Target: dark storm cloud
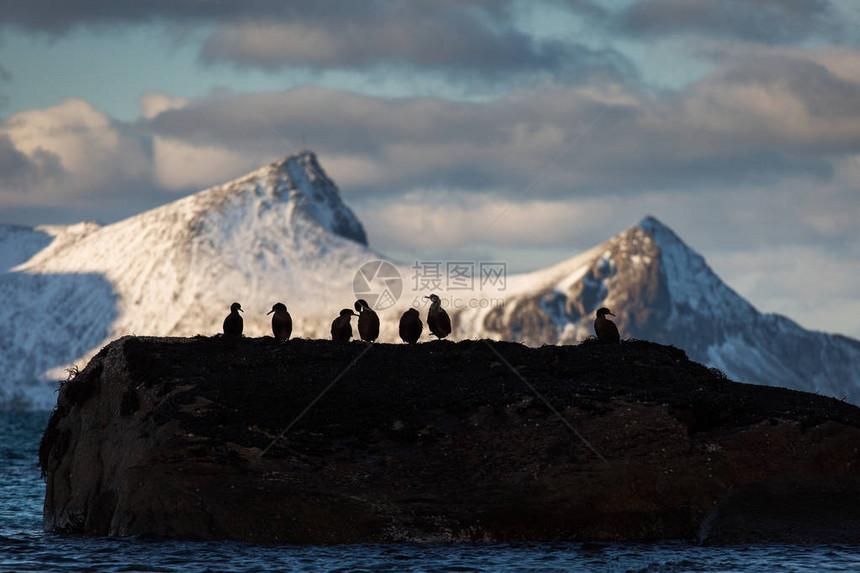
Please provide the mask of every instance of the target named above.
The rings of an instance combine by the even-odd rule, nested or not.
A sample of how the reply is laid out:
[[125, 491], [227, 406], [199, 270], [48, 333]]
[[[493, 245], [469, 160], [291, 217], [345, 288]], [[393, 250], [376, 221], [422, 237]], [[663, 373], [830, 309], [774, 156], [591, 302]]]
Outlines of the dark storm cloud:
[[[180, 23], [215, 22], [249, 18], [288, 18], [297, 10], [297, 3], [274, 0], [249, 0], [242, 2], [207, 2], [175, 0], [154, 0], [143, 2], [132, 0], [71, 0], [60, 2], [53, 0], [35, 0], [24, 2], [13, 0], [0, 0], [0, 11], [3, 15], [3, 24], [52, 33], [63, 33], [77, 26], [96, 25], [94, 26], [128, 23], [141, 23], [160, 20]], [[310, 2], [308, 9], [313, 13], [321, 13], [324, 8], [348, 9], [358, 3], [346, 1], [340, 2]]]
[[[394, 0], [372, 0], [364, 3], [351, 0], [326, 0], [311, 2], [272, 0], [254, 0], [243, 2], [151, 1], [74, 0], [62, 3], [40, 0], [24, 2], [1, 0], [3, 23], [51, 33], [63, 33], [76, 26], [109, 26], [118, 24], [163, 21], [181, 25], [214, 24], [215, 29], [202, 45], [200, 56], [205, 63], [225, 62], [240, 66], [274, 69], [290, 66], [314, 69], [362, 68], [398, 64], [439, 69], [491, 72], [495, 70], [541, 71], [564, 68], [582, 54], [575, 44], [553, 40], [540, 40], [514, 28], [512, 2], [484, 0], [420, 0], [405, 2]], [[547, 0], [573, 10], [596, 14], [601, 10], [587, 0]]]
[[[427, 19], [450, 13], [461, 14], [460, 10], [479, 12], [488, 17], [497, 25], [503, 24], [510, 18], [512, 1], [508, 0], [412, 0], [405, 2], [394, 0], [245, 0], [241, 2], [185, 0], [150, 0], [146, 2], [131, 0], [68, 0], [60, 3], [55, 0], [0, 0], [0, 12], [3, 16], [2, 24], [11, 24], [30, 29], [58, 33], [67, 31], [75, 26], [158, 21], [169, 21], [179, 23], [298, 22], [340, 25], [352, 22], [380, 22], [389, 17]], [[581, 13], [597, 16], [605, 14], [605, 10], [590, 0], [544, 0], [550, 4], [556, 4]]]
[[516, 30], [492, 31], [478, 18], [468, 16], [465, 10], [463, 14], [445, 14], [431, 20], [421, 21], [413, 18], [363, 23], [352, 23], [342, 27], [323, 25], [311, 27], [301, 24], [247, 24], [222, 27], [205, 41], [200, 57], [208, 63], [226, 62], [249, 67], [280, 68], [288, 65], [315, 68], [359, 68], [389, 64], [401, 64], [435, 68], [451, 67], [478, 70], [542, 70], [558, 68], [573, 54], [566, 44], [555, 41], [539, 42]]
[[698, 36], [729, 38], [771, 44], [799, 42], [817, 34], [839, 34], [841, 28], [831, 3], [827, 0], [646, 0], [632, 5], [617, 18], [621, 29], [634, 35], [657, 36], [680, 34], [694, 34]]
[[812, 116], [851, 119], [860, 117], [860, 84], [835, 74], [823, 64], [810, 59], [800, 59], [787, 54], [767, 53], [757, 54], [753, 52], [742, 56], [728, 55], [729, 59], [734, 59], [734, 65], [715, 75], [708, 83], [729, 86], [739, 86], [754, 85], [766, 87], [772, 91], [780, 91], [793, 94], [804, 103], [804, 107]]
[[286, 66], [299, 66], [314, 69], [336, 69], [365, 68], [388, 65], [403, 65], [442, 70], [465, 70], [487, 74], [496, 71], [539, 71], [563, 69], [576, 64], [585, 52], [575, 43], [552, 40], [539, 40], [513, 27], [505, 3], [474, 2], [410, 3], [385, 2], [376, 4], [376, 10], [350, 14], [332, 13], [325, 19], [315, 14], [301, 14], [282, 20], [248, 20], [237, 23], [224, 23], [204, 42], [200, 58], [209, 63], [224, 62], [247, 67], [278, 68]]

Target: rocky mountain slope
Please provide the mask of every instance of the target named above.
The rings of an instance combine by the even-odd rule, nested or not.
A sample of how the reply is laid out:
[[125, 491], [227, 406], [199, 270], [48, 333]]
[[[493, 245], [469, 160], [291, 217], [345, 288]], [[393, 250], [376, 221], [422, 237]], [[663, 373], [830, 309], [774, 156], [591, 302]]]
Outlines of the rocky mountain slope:
[[719, 279], [703, 258], [654, 217], [646, 217], [637, 225], [581, 255], [550, 268], [513, 279], [503, 308], [464, 311], [457, 322], [482, 336], [521, 341], [529, 345], [573, 343], [591, 335], [595, 309], [606, 306], [615, 312], [622, 337], [650, 340], [683, 348], [692, 359], [721, 369], [732, 379], [811, 391], [860, 403], [860, 342], [843, 336], [806, 330], [784, 316], [760, 313], [748, 302]]

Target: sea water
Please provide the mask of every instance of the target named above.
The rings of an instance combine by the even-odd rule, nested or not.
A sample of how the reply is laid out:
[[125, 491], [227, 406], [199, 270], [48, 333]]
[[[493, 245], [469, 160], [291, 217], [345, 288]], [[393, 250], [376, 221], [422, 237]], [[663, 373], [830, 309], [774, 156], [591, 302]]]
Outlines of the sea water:
[[341, 571], [625, 571], [648, 572], [700, 571], [787, 572], [860, 571], [860, 547], [833, 545], [757, 545], [714, 548], [679, 542], [651, 544], [533, 543], [503, 544], [369, 544], [347, 545], [258, 545], [230, 542], [197, 542], [127, 538], [106, 538], [48, 534], [42, 531], [42, 506], [45, 488], [37, 463], [38, 443], [49, 413], [0, 413], [0, 571], [82, 571], [105, 572], [157, 571], [170, 572]]

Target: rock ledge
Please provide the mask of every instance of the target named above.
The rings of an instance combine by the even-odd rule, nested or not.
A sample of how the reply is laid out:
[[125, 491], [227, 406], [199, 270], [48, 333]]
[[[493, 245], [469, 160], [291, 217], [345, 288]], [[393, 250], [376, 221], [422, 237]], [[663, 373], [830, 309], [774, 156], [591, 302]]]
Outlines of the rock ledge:
[[[48, 531], [118, 536], [135, 535], [289, 543], [565, 540], [620, 541], [699, 538], [706, 543], [781, 540], [860, 542], [858, 461], [860, 409], [834, 399], [779, 388], [739, 384], [691, 360], [676, 348], [634, 340], [615, 347], [595, 344], [530, 348], [514, 343], [482, 341], [437, 341], [414, 346], [300, 340], [278, 345], [272, 338], [253, 339], [124, 337], [108, 345], [73, 379], [63, 385], [40, 446], [40, 462], [47, 480], [43, 527]], [[262, 452], [336, 378], [330, 390], [261, 457]], [[526, 379], [564, 416], [565, 424], [524, 383]], [[586, 439], [599, 456], [581, 441], [567, 423]], [[808, 501], [793, 505], [795, 494]]]

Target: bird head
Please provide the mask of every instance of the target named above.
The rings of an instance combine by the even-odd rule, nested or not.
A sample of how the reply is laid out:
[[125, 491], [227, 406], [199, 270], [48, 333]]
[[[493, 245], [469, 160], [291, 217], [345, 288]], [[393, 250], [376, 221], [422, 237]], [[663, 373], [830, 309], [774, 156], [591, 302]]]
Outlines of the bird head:
[[598, 309], [596, 313], [598, 317], [601, 317], [608, 314], [609, 315], [614, 317], [615, 316], [609, 309], [605, 307], [600, 307], [602, 308]]
[[360, 312], [365, 308], [369, 309], [370, 308], [366, 300], [362, 299], [358, 299], [355, 303], [354, 307], [356, 311]]
[[241, 311], [244, 312], [242, 308], [241, 307], [240, 303], [236, 302], [233, 302], [231, 306], [231, 312]]
[[272, 308], [267, 314], [272, 314], [273, 312], [277, 313], [282, 312], [287, 312], [287, 308], [283, 303], [279, 302], [274, 304]]

